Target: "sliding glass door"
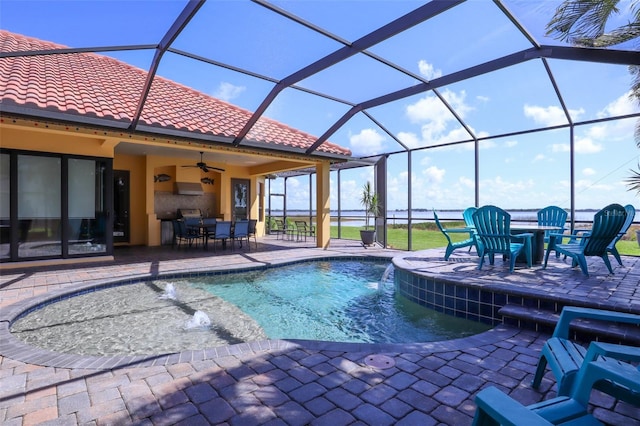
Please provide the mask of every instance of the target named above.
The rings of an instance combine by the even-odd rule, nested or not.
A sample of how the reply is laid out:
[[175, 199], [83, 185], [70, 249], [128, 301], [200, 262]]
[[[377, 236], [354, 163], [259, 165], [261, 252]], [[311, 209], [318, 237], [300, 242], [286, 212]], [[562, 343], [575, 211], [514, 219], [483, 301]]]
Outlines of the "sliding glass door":
[[109, 201], [112, 188], [106, 176], [111, 174], [112, 160], [39, 153], [3, 151], [0, 155], [0, 262], [47, 258], [92, 256], [111, 252], [112, 240], [110, 233], [109, 212], [113, 203]]

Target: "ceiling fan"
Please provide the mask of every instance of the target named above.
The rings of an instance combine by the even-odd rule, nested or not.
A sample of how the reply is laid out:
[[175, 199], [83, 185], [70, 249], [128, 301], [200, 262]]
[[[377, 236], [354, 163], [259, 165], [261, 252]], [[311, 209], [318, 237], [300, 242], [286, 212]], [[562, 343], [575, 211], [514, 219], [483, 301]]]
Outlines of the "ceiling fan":
[[200, 162], [199, 162], [194, 165], [185, 165], [181, 167], [197, 167], [199, 168], [206, 173], [212, 170], [216, 170], [221, 172], [225, 172], [225, 169], [209, 166], [205, 163], [203, 161], [203, 152], [199, 152], [201, 157]]

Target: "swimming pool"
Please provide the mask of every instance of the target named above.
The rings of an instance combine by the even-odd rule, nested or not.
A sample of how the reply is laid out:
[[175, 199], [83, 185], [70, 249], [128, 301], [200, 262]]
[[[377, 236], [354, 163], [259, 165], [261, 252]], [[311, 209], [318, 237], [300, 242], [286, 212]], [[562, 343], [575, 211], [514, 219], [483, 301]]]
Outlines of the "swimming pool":
[[[487, 325], [448, 316], [417, 305], [395, 294], [393, 282], [379, 283], [389, 263], [355, 260], [332, 260], [299, 263], [249, 272], [194, 276], [180, 279], [166, 279], [119, 286], [81, 295], [50, 304], [13, 322], [11, 332], [26, 343], [58, 352], [92, 355], [143, 354], [172, 352], [267, 339], [303, 339], [342, 342], [390, 343], [427, 342], [464, 337], [488, 330]], [[194, 322], [198, 312], [205, 315], [209, 323]]]

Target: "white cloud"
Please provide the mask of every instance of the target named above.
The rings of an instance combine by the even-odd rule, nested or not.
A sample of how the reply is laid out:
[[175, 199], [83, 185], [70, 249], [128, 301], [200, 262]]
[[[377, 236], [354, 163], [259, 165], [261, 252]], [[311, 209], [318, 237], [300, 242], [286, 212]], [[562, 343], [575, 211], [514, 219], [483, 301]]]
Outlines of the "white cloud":
[[[576, 154], [591, 154], [601, 152], [603, 149], [603, 145], [595, 142], [594, 140], [588, 137], [582, 138], [576, 138], [574, 149]], [[570, 144], [552, 144], [551, 147], [552, 152], [557, 153], [566, 152], [570, 152]]]
[[631, 114], [636, 112], [640, 109], [637, 103], [630, 98], [631, 90], [621, 96], [610, 103], [601, 111], [597, 114], [599, 118], [603, 118], [608, 117], [626, 115]]
[[496, 144], [495, 140], [491, 139], [492, 140], [483, 140], [479, 142], [479, 148], [482, 149], [492, 149], [497, 147], [497, 142]]
[[435, 166], [431, 166], [427, 168], [421, 173], [426, 177], [428, 183], [441, 183], [443, 180], [446, 173], [444, 169], [439, 168]]
[[425, 167], [432, 163], [432, 159], [430, 157], [426, 156], [425, 156], [419, 161], [419, 165]]
[[218, 88], [213, 95], [215, 97], [222, 100], [226, 101], [230, 101], [236, 98], [246, 90], [246, 86], [237, 86], [227, 82], [221, 82]]
[[510, 148], [518, 145], [518, 141], [516, 140], [508, 140], [510, 141], [506, 141], [504, 144], [505, 147]]
[[442, 76], [442, 71], [434, 68], [433, 64], [431, 64], [424, 60], [420, 60], [418, 63], [419, 73], [428, 79], [428, 80], [432, 80], [438, 78]]
[[586, 176], [591, 176], [596, 174], [596, 171], [592, 168], [585, 168], [582, 170], [582, 174]]
[[588, 138], [577, 138], [575, 142], [574, 149], [577, 154], [591, 154], [599, 152], [603, 150], [603, 145], [595, 142], [591, 139], [587, 137]]
[[541, 161], [545, 159], [545, 156], [542, 154], [538, 154], [533, 158], [532, 162], [536, 162]]
[[419, 147], [421, 142], [417, 135], [415, 133], [407, 132], [401, 132], [397, 134], [397, 138], [404, 144], [410, 148]]
[[461, 185], [469, 189], [475, 189], [475, 183], [474, 179], [466, 178], [468, 177], [461, 176], [458, 180], [460, 184]]
[[481, 102], [486, 103], [490, 101], [490, 98], [487, 96], [482, 95], [478, 95], [477, 97], [476, 95], [476, 99]]
[[374, 129], [368, 128], [370, 129], [362, 129], [359, 134], [350, 135], [350, 146], [354, 155], [373, 155], [382, 152], [383, 148], [383, 143], [386, 138]]
[[552, 144], [551, 146], [552, 152], [556, 153], [561, 152], [569, 152], [570, 148], [570, 146], [569, 144], [559, 143], [557, 144]]
[[[398, 137], [404, 144], [410, 148], [438, 145], [446, 143], [470, 139], [468, 132], [460, 126], [455, 118], [437, 96], [427, 95], [416, 102], [406, 107], [406, 115], [412, 123], [420, 125], [420, 134], [418, 135], [414, 132], [398, 132]], [[441, 95], [463, 119], [472, 109], [465, 101], [466, 91], [456, 93], [446, 89]], [[451, 130], [447, 129], [451, 122], [455, 127]]]
[[[543, 107], [539, 106], [535, 106], [524, 104], [524, 113], [525, 117], [532, 118], [534, 122], [540, 125], [549, 127], [558, 125], [569, 124], [563, 110], [560, 107], [554, 106]], [[571, 116], [574, 120], [584, 113], [583, 108], [578, 110], [569, 110]]]
[[[439, 128], [444, 129], [447, 122], [455, 119], [450, 112], [436, 96], [429, 95], [420, 99], [416, 103], [409, 105], [406, 109], [406, 113], [410, 120], [415, 123], [428, 122], [434, 122], [434, 128]], [[450, 90], [444, 90], [441, 94], [444, 98], [459, 115], [462, 119], [472, 108], [465, 103], [466, 93], [464, 90], [458, 93], [453, 92]]]

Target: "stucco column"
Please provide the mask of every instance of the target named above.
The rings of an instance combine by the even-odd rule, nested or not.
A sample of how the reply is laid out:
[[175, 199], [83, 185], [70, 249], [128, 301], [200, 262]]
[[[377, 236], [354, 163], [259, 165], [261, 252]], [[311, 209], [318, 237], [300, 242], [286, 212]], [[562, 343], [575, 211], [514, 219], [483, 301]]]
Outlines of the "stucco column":
[[154, 159], [149, 156], [145, 156], [145, 186], [145, 206], [147, 226], [146, 246], [157, 246], [161, 245], [161, 223], [158, 219], [154, 211], [155, 200], [154, 183], [154, 176], [155, 164]]
[[328, 249], [330, 241], [330, 165], [328, 162], [316, 163], [316, 198], [317, 214], [316, 219], [317, 227], [316, 231], [317, 237], [317, 247]]

